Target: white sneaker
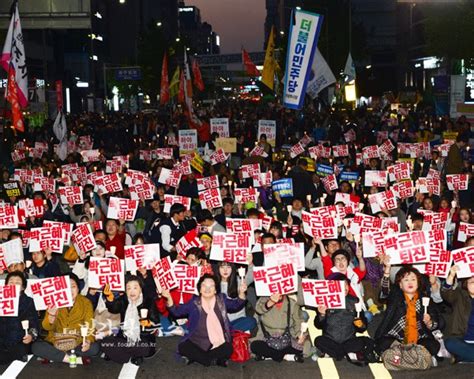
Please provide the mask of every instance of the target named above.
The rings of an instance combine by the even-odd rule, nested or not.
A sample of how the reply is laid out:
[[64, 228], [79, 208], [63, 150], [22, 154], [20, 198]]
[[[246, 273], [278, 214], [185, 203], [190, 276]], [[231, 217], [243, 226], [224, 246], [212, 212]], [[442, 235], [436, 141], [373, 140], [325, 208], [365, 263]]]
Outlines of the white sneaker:
[[436, 367], [438, 366], [438, 362], [435, 356], [432, 356], [432, 367]]

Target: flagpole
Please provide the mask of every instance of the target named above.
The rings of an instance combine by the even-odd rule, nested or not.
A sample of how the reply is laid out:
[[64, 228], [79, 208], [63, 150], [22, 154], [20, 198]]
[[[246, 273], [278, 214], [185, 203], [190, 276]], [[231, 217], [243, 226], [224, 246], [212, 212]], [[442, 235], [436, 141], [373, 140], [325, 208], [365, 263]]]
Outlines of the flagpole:
[[[7, 76], [7, 81], [4, 95], [3, 114], [3, 125], [5, 131], [6, 125], [6, 108], [8, 92], [10, 80], [10, 67], [12, 63], [13, 49], [14, 34], [14, 30], [12, 30], [12, 32], [10, 44], [10, 60], [8, 65]], [[12, 3], [10, 10], [11, 17], [10, 20], [15, 17], [17, 6], [17, 4], [18, 0], [13, 0]], [[16, 136], [16, 129], [14, 126], [13, 131], [14, 129], [14, 133]], [[12, 126], [13, 124], [13, 114], [12, 116]]]

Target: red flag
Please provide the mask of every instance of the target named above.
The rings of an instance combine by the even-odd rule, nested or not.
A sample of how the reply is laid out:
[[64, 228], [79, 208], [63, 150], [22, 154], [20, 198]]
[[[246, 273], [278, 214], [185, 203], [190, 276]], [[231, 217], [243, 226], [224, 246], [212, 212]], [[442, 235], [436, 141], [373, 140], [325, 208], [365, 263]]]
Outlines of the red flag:
[[161, 105], [168, 103], [170, 99], [169, 79], [168, 78], [168, 67], [167, 54], [165, 53], [163, 57], [162, 69], [161, 76], [160, 100]]
[[57, 80], [55, 83], [56, 94], [57, 102], [57, 107], [58, 111], [63, 109], [63, 87], [62, 82], [61, 80]]
[[178, 102], [181, 103], [185, 103], [185, 82], [184, 71], [181, 71], [180, 78], [179, 88], [178, 95]]
[[15, 78], [15, 72], [14, 67], [10, 66], [8, 77], [7, 100], [11, 105], [12, 119], [14, 128], [21, 132], [24, 132], [24, 123], [22, 113], [20, 107], [18, 95], [18, 89]]
[[260, 73], [256, 66], [252, 61], [248, 53], [245, 49], [242, 49], [242, 58], [243, 64], [248, 75], [251, 76], [260, 76]]
[[200, 70], [199, 65], [196, 59], [193, 59], [192, 66], [192, 70], [194, 78], [194, 83], [196, 87], [197, 87], [199, 91], [203, 91], [204, 89], [204, 83], [201, 74]]

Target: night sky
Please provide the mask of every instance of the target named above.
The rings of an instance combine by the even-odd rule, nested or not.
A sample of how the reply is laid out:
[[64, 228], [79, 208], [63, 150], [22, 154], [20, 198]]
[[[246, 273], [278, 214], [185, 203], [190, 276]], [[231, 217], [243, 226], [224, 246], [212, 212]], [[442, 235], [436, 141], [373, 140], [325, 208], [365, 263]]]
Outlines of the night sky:
[[221, 48], [221, 53], [227, 53], [240, 52], [241, 45], [248, 51], [263, 51], [264, 28], [264, 24], [266, 13], [265, 4], [265, 0], [186, 0], [185, 5], [194, 5], [200, 8], [202, 21], [206, 21], [212, 25], [214, 31], [220, 36]]

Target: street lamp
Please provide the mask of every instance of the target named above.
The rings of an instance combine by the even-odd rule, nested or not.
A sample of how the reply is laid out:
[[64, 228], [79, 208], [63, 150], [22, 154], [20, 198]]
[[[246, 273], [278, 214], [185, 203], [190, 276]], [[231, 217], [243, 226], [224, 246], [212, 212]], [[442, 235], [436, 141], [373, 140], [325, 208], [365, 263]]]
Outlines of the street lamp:
[[280, 36], [281, 34], [283, 36], [285, 33], [282, 29], [280, 32]]
[[178, 36], [176, 39], [176, 42], [180, 42], [180, 38]]
[[162, 22], [158, 22], [156, 23], [157, 27], [161, 27], [162, 26]]
[[120, 5], [121, 4], [125, 4], [126, 0], [119, 0]]

